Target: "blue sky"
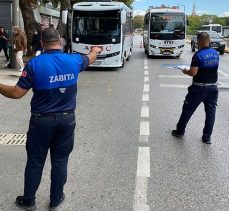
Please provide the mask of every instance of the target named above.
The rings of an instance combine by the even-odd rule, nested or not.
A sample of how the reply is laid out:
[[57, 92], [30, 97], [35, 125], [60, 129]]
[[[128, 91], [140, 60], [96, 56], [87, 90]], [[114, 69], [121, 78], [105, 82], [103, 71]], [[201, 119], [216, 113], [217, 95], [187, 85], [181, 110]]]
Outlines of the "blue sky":
[[[138, 12], [139, 13], [146, 10], [149, 6], [153, 5], [154, 6], [159, 6], [163, 4], [171, 6], [175, 5], [185, 5], [186, 10], [187, 14], [191, 14], [194, 2], [196, 2], [196, 10], [197, 10], [199, 14], [207, 13], [208, 14], [216, 14], [220, 16], [229, 16], [229, 4], [228, 0], [180, 0], [135, 0], [134, 5], [134, 10]], [[181, 6], [181, 9], [185, 7]]]

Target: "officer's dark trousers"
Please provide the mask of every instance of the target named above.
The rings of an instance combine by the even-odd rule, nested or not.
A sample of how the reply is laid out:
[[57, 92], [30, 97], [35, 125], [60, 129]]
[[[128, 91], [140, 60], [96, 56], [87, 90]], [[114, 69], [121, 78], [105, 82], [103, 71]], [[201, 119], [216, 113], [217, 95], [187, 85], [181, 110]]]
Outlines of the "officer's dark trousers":
[[75, 118], [74, 112], [69, 114], [58, 114], [54, 116], [48, 116], [34, 117], [32, 116], [30, 122], [26, 146], [27, 154], [27, 162], [25, 170], [24, 193], [24, 201], [31, 201], [35, 200], [35, 196], [41, 180], [42, 174], [43, 169], [48, 151], [50, 148], [51, 167], [52, 165], [51, 174], [50, 206], [57, 206], [61, 199], [63, 193], [63, 189], [65, 184], [67, 180], [67, 167], [69, 155], [73, 148], [74, 140]]
[[218, 90], [217, 86], [197, 86], [193, 85], [188, 88], [188, 93], [184, 102], [183, 108], [181, 116], [177, 125], [177, 130], [181, 132], [181, 133], [185, 133], [185, 129], [189, 120], [197, 108], [202, 102], [204, 103], [205, 111], [206, 115], [205, 126], [203, 130], [203, 137], [209, 139], [211, 137], [214, 125], [217, 102], [218, 96]]

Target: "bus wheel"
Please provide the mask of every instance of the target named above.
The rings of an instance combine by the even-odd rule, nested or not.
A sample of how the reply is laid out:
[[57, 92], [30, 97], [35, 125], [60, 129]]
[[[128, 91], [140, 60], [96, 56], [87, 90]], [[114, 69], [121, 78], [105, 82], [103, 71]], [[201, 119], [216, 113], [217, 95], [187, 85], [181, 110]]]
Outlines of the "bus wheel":
[[125, 65], [125, 60], [126, 59], [122, 58], [122, 63], [121, 67], [122, 69]]
[[126, 61], [129, 61], [132, 54], [132, 50], [130, 49], [128, 57], [127, 56]]

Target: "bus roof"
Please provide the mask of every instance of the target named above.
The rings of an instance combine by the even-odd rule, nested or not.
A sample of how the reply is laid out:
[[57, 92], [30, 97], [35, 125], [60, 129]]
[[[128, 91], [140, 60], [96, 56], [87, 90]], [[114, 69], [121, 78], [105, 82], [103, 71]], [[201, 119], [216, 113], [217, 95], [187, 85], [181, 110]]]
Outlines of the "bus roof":
[[201, 25], [204, 26], [223, 26], [220, 24], [207, 24], [205, 25]]
[[150, 9], [146, 12], [155, 13], [169, 13], [167, 12], [172, 13], [183, 13], [185, 12], [178, 9], [166, 8], [152, 8]]
[[132, 12], [132, 10], [123, 3], [121, 2], [81, 2], [73, 5], [73, 10], [86, 11], [102, 11], [119, 10], [125, 10], [129, 12]]

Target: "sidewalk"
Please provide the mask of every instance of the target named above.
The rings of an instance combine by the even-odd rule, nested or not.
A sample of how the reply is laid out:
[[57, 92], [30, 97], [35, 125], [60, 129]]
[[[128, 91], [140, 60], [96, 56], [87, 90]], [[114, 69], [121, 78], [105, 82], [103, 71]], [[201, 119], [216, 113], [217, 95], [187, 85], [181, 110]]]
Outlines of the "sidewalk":
[[15, 85], [18, 80], [18, 79], [20, 75], [20, 73], [15, 69], [4, 67], [5, 65], [5, 58], [1, 52], [0, 57], [0, 83], [2, 83], [6, 85]]

